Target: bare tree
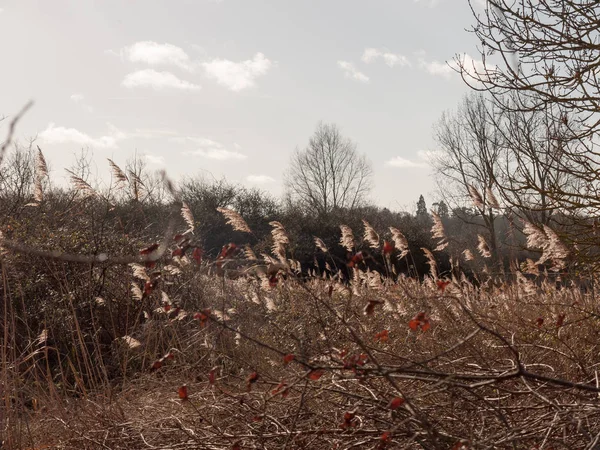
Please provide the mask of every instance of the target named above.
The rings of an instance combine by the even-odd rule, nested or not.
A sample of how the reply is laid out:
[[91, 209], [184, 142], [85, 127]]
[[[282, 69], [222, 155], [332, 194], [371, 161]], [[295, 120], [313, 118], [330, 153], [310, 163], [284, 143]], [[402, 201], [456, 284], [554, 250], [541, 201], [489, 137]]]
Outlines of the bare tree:
[[504, 110], [495, 115], [490, 115], [489, 119], [500, 135], [504, 154], [503, 165], [497, 170], [500, 174], [498, 180], [499, 191], [506, 205], [511, 207], [512, 211], [532, 223], [543, 225], [549, 225], [556, 215], [562, 213], [569, 201], [570, 191], [581, 191], [581, 178], [576, 174], [580, 169], [577, 153], [577, 142], [569, 139], [562, 139], [565, 135], [564, 124], [553, 119], [556, 114], [549, 110], [560, 109], [559, 105], [548, 105], [545, 109], [526, 111]]
[[[600, 63], [598, 58], [600, 31], [600, 4], [595, 0], [489, 0], [483, 12], [471, 6], [476, 22], [472, 30], [481, 42], [480, 52], [484, 67], [477, 70], [463, 59], [457, 56], [458, 69], [466, 82], [475, 89], [489, 92], [498, 108], [513, 121], [513, 130], [508, 134], [519, 135], [529, 120], [539, 120], [534, 116], [527, 117], [525, 122], [514, 113], [533, 112], [544, 114], [546, 145], [543, 153], [533, 152], [529, 143], [512, 139], [512, 145], [520, 149], [517, 153], [528, 168], [519, 174], [524, 181], [529, 178], [528, 189], [538, 195], [538, 209], [559, 211], [564, 232], [579, 251], [598, 245], [597, 218], [600, 214], [600, 153], [598, 135], [600, 128]], [[549, 184], [541, 184], [533, 175], [539, 169], [546, 173]]]
[[498, 130], [488, 119], [489, 115], [494, 113], [491, 106], [482, 95], [473, 94], [464, 98], [458, 109], [453, 113], [444, 113], [435, 128], [434, 136], [439, 145], [440, 154], [433, 161], [440, 193], [444, 200], [461, 220], [481, 226], [486, 229], [486, 239], [495, 263], [499, 265], [498, 242], [495, 222], [498, 211], [497, 201], [493, 196], [492, 190], [496, 183], [500, 163], [503, 155]]
[[290, 170], [287, 175], [286, 186], [292, 199], [298, 202], [309, 211], [320, 214], [325, 214], [340, 208], [355, 208], [361, 205], [364, 201], [371, 188], [372, 168], [365, 155], [360, 155], [356, 149], [356, 144], [348, 138], [343, 137], [335, 124], [325, 124], [321, 122], [317, 127], [307, 146], [304, 150], [296, 150], [292, 157]]
[[26, 147], [14, 142], [13, 149], [7, 156], [5, 162], [0, 168], [0, 202], [6, 218], [10, 217], [25, 204], [31, 201], [32, 189], [34, 174], [34, 156], [31, 143]]
[[[600, 64], [598, 60], [600, 29], [600, 7], [597, 0], [488, 0], [486, 10], [482, 13], [472, 6], [472, 10], [476, 21], [473, 31], [481, 43], [480, 51], [485, 68], [477, 70], [460, 57], [456, 59], [463, 78], [475, 88], [488, 90], [505, 107], [537, 108], [548, 103], [560, 103], [572, 118], [584, 126], [579, 131], [593, 132], [600, 124], [596, 117], [600, 101]], [[513, 98], [503, 95], [516, 90], [522, 92], [525, 103], [516, 106]]]

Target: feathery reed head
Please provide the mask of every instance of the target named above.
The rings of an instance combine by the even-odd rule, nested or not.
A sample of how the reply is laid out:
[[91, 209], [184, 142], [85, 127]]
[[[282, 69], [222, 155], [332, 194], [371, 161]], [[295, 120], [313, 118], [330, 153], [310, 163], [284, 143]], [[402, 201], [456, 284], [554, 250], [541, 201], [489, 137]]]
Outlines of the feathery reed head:
[[223, 208], [221, 207], [216, 210], [221, 213], [225, 218], [227, 224], [231, 225], [234, 230], [251, 234], [252, 232], [248, 225], [239, 213], [228, 208]]
[[341, 232], [342, 234], [340, 240], [340, 245], [345, 248], [348, 252], [352, 252], [354, 248], [354, 235], [352, 230], [349, 226], [345, 225], [340, 225]]
[[473, 185], [469, 184], [467, 186], [469, 194], [475, 207], [479, 209], [484, 209], [484, 203], [482, 198], [480, 194], [476, 188]]
[[401, 252], [398, 258], [401, 259], [407, 255], [409, 251], [409, 246], [407, 238], [395, 227], [389, 227], [390, 230], [395, 247], [395, 248]]
[[370, 247], [375, 249], [379, 248], [379, 235], [374, 229], [367, 221], [363, 219], [362, 221], [365, 229], [364, 234], [364, 240], [369, 243]]

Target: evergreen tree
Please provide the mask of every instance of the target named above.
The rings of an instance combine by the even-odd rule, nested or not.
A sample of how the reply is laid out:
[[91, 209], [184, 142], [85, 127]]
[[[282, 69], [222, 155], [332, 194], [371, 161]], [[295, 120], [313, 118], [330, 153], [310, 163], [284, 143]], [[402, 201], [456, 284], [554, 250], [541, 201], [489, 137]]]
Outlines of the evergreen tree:
[[420, 195], [417, 205], [416, 217], [419, 218], [424, 218], [428, 217], [428, 213], [426, 203], [424, 198], [423, 195]]
[[436, 204], [437, 206], [437, 214], [442, 218], [449, 218], [449, 209], [446, 203], [443, 200]]

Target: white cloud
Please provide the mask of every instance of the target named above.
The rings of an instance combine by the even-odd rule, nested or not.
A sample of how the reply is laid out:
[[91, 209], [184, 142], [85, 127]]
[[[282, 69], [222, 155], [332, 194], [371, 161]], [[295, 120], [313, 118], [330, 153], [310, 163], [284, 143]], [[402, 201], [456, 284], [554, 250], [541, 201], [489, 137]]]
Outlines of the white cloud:
[[247, 158], [247, 156], [241, 153], [235, 151], [231, 151], [221, 148], [211, 147], [213, 148], [202, 148], [192, 151], [184, 152], [184, 154], [198, 156], [203, 157], [208, 159], [212, 159], [221, 161], [230, 160], [242, 160]]
[[354, 65], [350, 62], [339, 60], [341, 61], [337, 61], [338, 66], [344, 71], [344, 75], [348, 78], [351, 78], [358, 81], [365, 83], [369, 83], [369, 77], [356, 69]]
[[165, 159], [163, 156], [159, 156], [147, 154], [143, 156], [145, 157], [145, 159], [149, 162], [153, 164], [163, 165], [165, 161]]
[[253, 183], [259, 184], [263, 184], [275, 182], [275, 179], [269, 176], [265, 175], [248, 175], [246, 178], [247, 181]]
[[201, 63], [204, 69], [207, 77], [214, 79], [220, 84], [233, 91], [238, 91], [255, 86], [255, 81], [258, 77], [266, 74], [273, 64], [263, 53], [257, 53], [252, 59], [240, 62], [235, 62], [224, 59], [213, 59], [213, 61]]
[[390, 67], [399, 66], [411, 66], [409, 59], [403, 55], [390, 52], [386, 49], [366, 48], [361, 58], [363, 62], [368, 64], [376, 61], [377, 59], [382, 58], [386, 64]]
[[[132, 131], [123, 131], [111, 124], [107, 122], [108, 131], [105, 135], [95, 138], [74, 128], [69, 128], [60, 126], [56, 127], [54, 123], [50, 123], [45, 130], [40, 133], [39, 138], [48, 144], [73, 143], [89, 147], [104, 148], [118, 148], [118, 142], [127, 139], [148, 139], [165, 138], [171, 136], [178, 134], [172, 130], [158, 129], [136, 129]], [[159, 163], [155, 158], [152, 162]], [[148, 160], [151, 160], [150, 154]]]
[[388, 166], [400, 168], [425, 168], [429, 167], [432, 161], [440, 158], [443, 154], [443, 152], [436, 150], [419, 150], [417, 153], [418, 160], [411, 160], [398, 156], [392, 158], [385, 163]]
[[221, 143], [208, 138], [187, 136], [188, 137], [176, 137], [171, 139], [171, 141], [186, 144], [184, 143], [191, 142], [197, 146], [197, 149], [183, 152], [184, 155], [191, 155], [220, 161], [231, 160], [244, 160], [248, 156], [238, 151], [239, 147], [234, 150], [229, 150]]
[[432, 75], [437, 76], [441, 76], [449, 78], [454, 71], [447, 63], [441, 63], [437, 61], [427, 61], [422, 58], [419, 62], [419, 66], [427, 72]]
[[[453, 59], [443, 63], [433, 60], [428, 62], [425, 58], [425, 53], [421, 52], [419, 58], [419, 67], [432, 75], [448, 78], [454, 73], [458, 71], [459, 65], [456, 60]], [[465, 53], [459, 56], [460, 60], [466, 72], [473, 76], [485, 74], [485, 66], [481, 60], [472, 58], [470, 55]]]
[[81, 94], [77, 93], [70, 95], [70, 100], [77, 104], [79, 104], [83, 109], [89, 113], [91, 113], [94, 111], [92, 107], [84, 102], [85, 97]]
[[398, 156], [397, 156], [384, 163], [387, 165], [392, 167], [405, 168], [425, 168], [429, 166], [424, 162], [414, 161]]
[[202, 147], [222, 147], [222, 144], [213, 140], [201, 137], [186, 137], [184, 139], [192, 142]]
[[39, 138], [45, 143], [50, 145], [55, 144], [69, 143], [70, 142], [89, 147], [102, 148], [116, 148], [118, 141], [126, 137], [126, 136], [115, 128], [110, 125], [110, 134], [94, 138], [74, 128], [58, 127], [53, 123], [50, 123], [45, 130], [40, 133]]
[[139, 41], [130, 46], [126, 47], [121, 50], [121, 55], [130, 61], [136, 63], [143, 63], [154, 66], [161, 65], [173, 65], [186, 70], [193, 70], [193, 66], [187, 53], [181, 48], [167, 43], [161, 44], [151, 41]]
[[200, 86], [181, 79], [169, 72], [159, 72], [152, 69], [143, 69], [127, 74], [122, 82], [122, 85], [128, 88], [135, 88], [142, 87], [151, 88], [157, 90], [169, 89], [188, 90], [199, 90]]

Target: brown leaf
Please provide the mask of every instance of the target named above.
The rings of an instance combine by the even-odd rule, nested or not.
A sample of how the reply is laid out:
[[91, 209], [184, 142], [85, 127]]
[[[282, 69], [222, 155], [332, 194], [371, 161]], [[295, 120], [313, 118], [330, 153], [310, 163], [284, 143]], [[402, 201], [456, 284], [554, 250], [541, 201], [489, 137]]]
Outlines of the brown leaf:
[[208, 380], [209, 378], [209, 383], [210, 385], [214, 385], [216, 380], [216, 375], [219, 368], [220, 367], [216, 366], [209, 371]]
[[429, 320], [424, 312], [420, 312], [414, 317], [410, 320], [408, 324], [411, 330], [415, 331], [420, 328], [422, 332], [427, 331], [431, 327]]
[[188, 394], [188, 390], [186, 385], [183, 385], [179, 387], [178, 392], [179, 399], [183, 402], [188, 401], [189, 399]]
[[395, 249], [395, 245], [393, 241], [384, 241], [383, 248], [383, 253], [386, 255], [392, 254]]
[[364, 314], [367, 315], [372, 315], [374, 314], [374, 310], [377, 305], [383, 304], [383, 302], [378, 300], [369, 300], [368, 304], [365, 306], [364, 310]]
[[247, 389], [249, 392], [252, 388], [252, 384], [256, 383], [258, 380], [260, 376], [259, 375], [257, 372], [253, 372], [248, 376], [247, 381]]
[[192, 258], [197, 262], [195, 263], [200, 264], [202, 261], [203, 254], [203, 250], [199, 247], [195, 247], [192, 253]]
[[375, 339], [380, 342], [384, 342], [388, 341], [389, 337], [389, 331], [386, 329], [383, 330], [375, 335]]
[[308, 374], [308, 378], [313, 381], [319, 380], [322, 376], [324, 374], [324, 370], [320, 369], [313, 369], [315, 370], [311, 370]]
[[139, 251], [140, 255], [147, 255], [158, 249], [159, 245], [158, 243], [155, 243]]
[[399, 408], [405, 401], [403, 398], [399, 397], [395, 397], [389, 402], [388, 407], [388, 409], [393, 410], [395, 410]]

